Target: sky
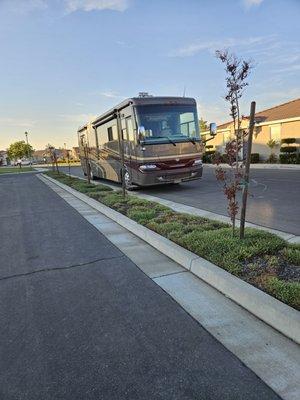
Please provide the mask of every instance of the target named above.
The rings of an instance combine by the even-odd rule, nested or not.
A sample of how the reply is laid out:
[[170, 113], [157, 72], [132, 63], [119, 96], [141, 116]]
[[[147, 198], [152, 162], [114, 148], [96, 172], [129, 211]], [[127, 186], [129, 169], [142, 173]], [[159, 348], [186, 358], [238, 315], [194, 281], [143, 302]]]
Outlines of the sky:
[[251, 59], [254, 65], [241, 105], [243, 114], [248, 115], [251, 100], [257, 101], [257, 111], [300, 97], [300, 0], [30, 0], [0, 0], [0, 42], [1, 46], [0, 71], [0, 150], [8, 147], [11, 142], [25, 139], [24, 131], [28, 131], [29, 140], [35, 149], [44, 149], [48, 142], [57, 147], [71, 147], [77, 144], [77, 128], [126, 98], [134, 96], [143, 90], [153, 95], [185, 95], [197, 99], [199, 116], [210, 122], [222, 123], [230, 120], [228, 104], [224, 101], [225, 89], [225, 68], [215, 56], [215, 49], [227, 49], [243, 59]]

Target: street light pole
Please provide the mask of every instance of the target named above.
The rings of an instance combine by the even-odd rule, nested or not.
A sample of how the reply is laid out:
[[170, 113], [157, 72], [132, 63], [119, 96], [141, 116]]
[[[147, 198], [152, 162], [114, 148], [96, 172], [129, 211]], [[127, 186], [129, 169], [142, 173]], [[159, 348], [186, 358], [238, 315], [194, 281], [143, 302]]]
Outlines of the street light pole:
[[64, 143], [65, 155], [64, 155], [67, 159], [68, 165], [68, 169], [69, 177], [71, 177], [70, 172], [70, 154], [68, 149], [67, 151], [66, 144], [67, 143]]
[[29, 149], [28, 145], [29, 147], [28, 138], [28, 133], [26, 130], [25, 134], [27, 147], [27, 156], [30, 162], [30, 167], [32, 163], [31, 162], [31, 158], [29, 154]]

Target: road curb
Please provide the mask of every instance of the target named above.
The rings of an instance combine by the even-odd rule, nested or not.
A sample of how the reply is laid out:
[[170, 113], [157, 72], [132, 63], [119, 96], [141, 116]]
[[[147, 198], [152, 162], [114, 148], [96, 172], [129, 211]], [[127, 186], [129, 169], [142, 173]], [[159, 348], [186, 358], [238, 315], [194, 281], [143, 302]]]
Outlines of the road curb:
[[183, 248], [175, 243], [143, 226], [114, 210], [91, 198], [63, 184], [48, 176], [43, 175], [39, 175], [39, 178], [48, 180], [70, 193], [128, 230], [182, 266], [207, 283], [215, 288], [260, 319], [274, 328], [289, 338], [300, 344], [300, 313], [296, 310], [247, 283], [234, 276], [212, 263]]

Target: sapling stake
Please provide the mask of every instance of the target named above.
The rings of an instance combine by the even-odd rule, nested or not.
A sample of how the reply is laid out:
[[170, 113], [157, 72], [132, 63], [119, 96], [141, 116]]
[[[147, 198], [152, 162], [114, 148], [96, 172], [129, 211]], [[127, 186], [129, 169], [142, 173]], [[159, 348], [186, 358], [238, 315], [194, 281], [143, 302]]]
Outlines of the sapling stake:
[[253, 101], [251, 104], [250, 116], [249, 131], [247, 146], [247, 152], [245, 168], [244, 177], [244, 183], [242, 199], [241, 217], [240, 224], [240, 239], [244, 239], [245, 222], [246, 212], [248, 193], [249, 178], [251, 158], [252, 141], [255, 121], [255, 109], [256, 103]]

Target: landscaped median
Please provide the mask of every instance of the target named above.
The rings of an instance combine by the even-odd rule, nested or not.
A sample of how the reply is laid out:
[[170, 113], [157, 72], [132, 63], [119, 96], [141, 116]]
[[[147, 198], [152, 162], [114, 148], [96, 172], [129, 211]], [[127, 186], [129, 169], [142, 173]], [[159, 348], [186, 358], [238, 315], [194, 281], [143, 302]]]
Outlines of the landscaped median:
[[99, 185], [89, 184], [83, 180], [48, 171], [47, 175], [98, 201], [167, 238], [199, 256], [217, 265], [225, 270], [275, 297], [296, 309], [300, 310], [300, 245], [288, 243], [282, 239], [270, 233], [250, 228], [246, 228], [246, 238], [242, 241], [237, 237], [232, 237], [232, 228], [223, 223], [196, 216], [175, 212], [168, 208], [157, 203], [143, 200], [131, 195], [124, 199], [120, 191], [116, 191], [105, 185]]
[[247, 228], [245, 241], [241, 241], [236, 237], [232, 237], [232, 228], [223, 223], [203, 218], [176, 212], [158, 203], [140, 199], [131, 194], [124, 199], [121, 192], [100, 184], [89, 184], [83, 180], [50, 171], [46, 173], [51, 181], [55, 182], [63, 188], [146, 241], [151, 245], [190, 271], [287, 336], [300, 343], [300, 313], [295, 310], [300, 310], [300, 245], [290, 244], [273, 234], [264, 231]]

